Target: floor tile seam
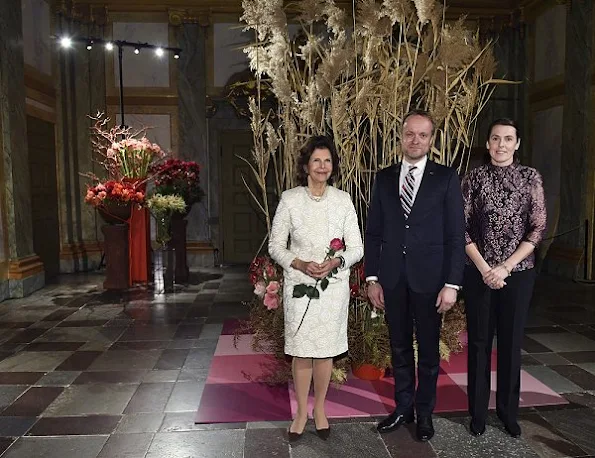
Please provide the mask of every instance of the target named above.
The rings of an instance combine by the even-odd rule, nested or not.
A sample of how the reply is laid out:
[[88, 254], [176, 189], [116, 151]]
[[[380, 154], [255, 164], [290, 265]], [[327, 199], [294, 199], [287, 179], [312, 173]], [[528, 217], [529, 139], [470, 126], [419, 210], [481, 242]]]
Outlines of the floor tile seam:
[[[583, 455], [578, 456], [588, 456], [589, 454], [579, 445], [575, 441], [569, 437], [559, 429], [546, 418], [542, 414], [546, 412], [541, 412], [537, 410], [535, 413], [552, 429], [548, 429], [548, 431], [555, 434], [564, 440], [565, 440], [583, 452]], [[571, 409], [574, 410], [595, 410], [591, 408], [585, 407], [581, 409]]]

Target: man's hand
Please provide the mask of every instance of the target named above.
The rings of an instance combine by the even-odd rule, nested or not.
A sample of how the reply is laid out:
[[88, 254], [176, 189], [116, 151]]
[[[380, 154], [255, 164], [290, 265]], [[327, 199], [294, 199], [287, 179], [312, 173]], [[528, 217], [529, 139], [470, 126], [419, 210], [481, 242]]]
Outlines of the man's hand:
[[368, 284], [367, 289], [367, 295], [373, 307], [377, 309], [384, 310], [385, 306], [383, 290], [382, 286], [378, 282], [373, 284]]
[[438, 295], [437, 299], [436, 306], [438, 310], [438, 313], [445, 313], [453, 307], [456, 302], [457, 296], [457, 291], [453, 288], [448, 287], [444, 286], [441, 290]]

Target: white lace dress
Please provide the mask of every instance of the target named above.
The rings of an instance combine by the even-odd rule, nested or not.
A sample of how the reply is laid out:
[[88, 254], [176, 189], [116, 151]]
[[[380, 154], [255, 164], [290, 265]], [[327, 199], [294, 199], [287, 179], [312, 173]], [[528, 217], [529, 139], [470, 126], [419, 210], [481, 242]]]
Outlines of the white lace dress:
[[[328, 185], [320, 201], [312, 200], [305, 187], [298, 187], [288, 190], [283, 193], [274, 218], [269, 243], [269, 254], [284, 268], [284, 281], [283, 300], [285, 327], [285, 353], [292, 356], [315, 358], [324, 358], [333, 357], [346, 352], [348, 348], [347, 335], [347, 325], [350, 294], [349, 283], [349, 268], [363, 257], [363, 244], [356, 213], [349, 194]], [[314, 285], [316, 280], [291, 267], [291, 262], [296, 258], [306, 261], [322, 262], [326, 256], [330, 241], [335, 238], [343, 239], [346, 247], [345, 251], [335, 254], [343, 257], [345, 261], [344, 265], [330, 281], [328, 288], [322, 292], [319, 286], [320, 298], [312, 300], [300, 330], [296, 333], [309, 299], [305, 296], [301, 298], [293, 298], [293, 287], [298, 284]]]

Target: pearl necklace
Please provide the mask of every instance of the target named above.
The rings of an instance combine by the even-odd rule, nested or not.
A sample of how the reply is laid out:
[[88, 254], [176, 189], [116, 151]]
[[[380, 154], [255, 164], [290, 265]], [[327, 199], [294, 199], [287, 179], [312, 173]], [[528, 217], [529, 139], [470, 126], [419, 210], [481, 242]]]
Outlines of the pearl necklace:
[[307, 194], [310, 199], [316, 202], [320, 202], [324, 196], [327, 188], [325, 186], [325, 190], [324, 190], [322, 195], [318, 196], [313, 195], [308, 187], [306, 185], [305, 189]]

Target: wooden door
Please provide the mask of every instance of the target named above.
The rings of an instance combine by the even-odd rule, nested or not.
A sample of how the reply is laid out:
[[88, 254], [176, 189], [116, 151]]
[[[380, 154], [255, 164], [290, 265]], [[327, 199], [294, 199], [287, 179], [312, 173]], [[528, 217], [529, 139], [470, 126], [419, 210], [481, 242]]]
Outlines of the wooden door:
[[252, 133], [248, 131], [226, 131], [221, 133], [221, 172], [222, 204], [221, 231], [223, 243], [223, 262], [227, 264], [248, 264], [257, 253], [267, 233], [265, 220], [264, 216], [251, 197], [242, 180], [242, 175], [251, 186], [253, 190], [257, 190], [251, 170], [247, 164], [237, 156], [251, 158]]
[[31, 183], [31, 206], [33, 229], [33, 245], [34, 251], [41, 259], [44, 265], [46, 280], [59, 275], [60, 265], [59, 253], [60, 248], [56, 162], [54, 124], [27, 115], [27, 134]]

